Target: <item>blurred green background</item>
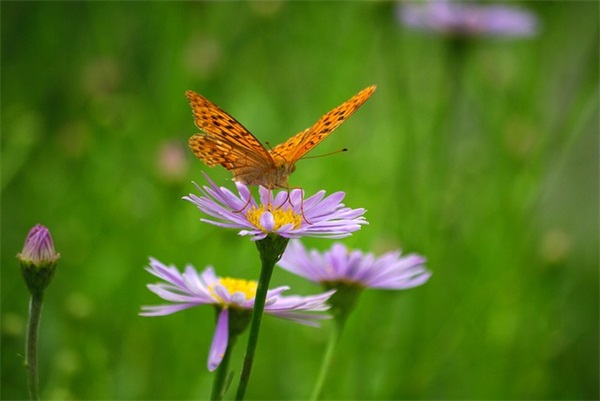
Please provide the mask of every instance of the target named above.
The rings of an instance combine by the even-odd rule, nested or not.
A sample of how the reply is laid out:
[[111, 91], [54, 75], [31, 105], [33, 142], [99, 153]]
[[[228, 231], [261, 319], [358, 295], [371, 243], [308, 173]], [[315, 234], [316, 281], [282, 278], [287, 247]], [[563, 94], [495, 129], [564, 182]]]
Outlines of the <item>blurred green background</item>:
[[[157, 281], [144, 270], [149, 255], [181, 267], [214, 265], [219, 274], [257, 279], [259, 262], [254, 244], [231, 231], [199, 223], [200, 211], [180, 198], [195, 190], [190, 181], [204, 182], [200, 171], [207, 171], [217, 183], [233, 188], [228, 171], [207, 168], [186, 149], [187, 138], [196, 131], [184, 93], [188, 88], [200, 92], [233, 115], [261, 140], [274, 145], [314, 123], [320, 116], [372, 83], [379, 86], [372, 99], [310, 155], [350, 148], [348, 153], [299, 162], [290, 182], [308, 192], [345, 190], [348, 207], [365, 207], [370, 224], [343, 242], [350, 246], [379, 253], [396, 248], [425, 255], [433, 275], [427, 285], [404, 292], [366, 291], [348, 324], [324, 396], [331, 399], [599, 399], [598, 336], [598, 2], [542, 2], [520, 3], [540, 17], [541, 33], [535, 38], [513, 40], [480, 38], [458, 44], [451, 39], [409, 30], [398, 22], [393, 2], [105, 2], [2, 2], [1, 96], [2, 162], [2, 399], [27, 398], [23, 358], [28, 296], [15, 259], [30, 228], [38, 222], [50, 228], [62, 260], [46, 294], [40, 344], [42, 399], [200, 399], [209, 397], [212, 378], [205, 365], [215, 320], [212, 307], [197, 308], [165, 317], [139, 318], [139, 306], [162, 303], [144, 285]], [[247, 395], [248, 399], [303, 399], [314, 383], [330, 326], [318, 330], [267, 317], [263, 322], [257, 357]], [[278, 268], [271, 284], [290, 284], [293, 292], [308, 296], [320, 289]], [[238, 345], [231, 366], [239, 373], [244, 345]], [[306, 240], [307, 246], [328, 249], [331, 240]]]

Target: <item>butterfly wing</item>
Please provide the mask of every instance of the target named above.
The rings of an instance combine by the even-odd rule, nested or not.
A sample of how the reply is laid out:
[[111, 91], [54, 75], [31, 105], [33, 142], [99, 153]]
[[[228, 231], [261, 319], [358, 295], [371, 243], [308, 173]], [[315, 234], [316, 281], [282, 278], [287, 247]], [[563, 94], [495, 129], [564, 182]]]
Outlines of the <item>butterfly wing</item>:
[[267, 170], [273, 168], [274, 162], [268, 151], [264, 147], [246, 128], [231, 116], [206, 98], [192, 91], [187, 91], [186, 95], [192, 109], [196, 126], [200, 129], [201, 133], [193, 135], [188, 142], [190, 148], [196, 156], [210, 166], [220, 165], [233, 172], [235, 178], [242, 177], [247, 173], [260, 174], [261, 169]]
[[273, 157], [284, 162], [293, 164], [328, 136], [358, 109], [372, 94], [375, 90], [377, 86], [373, 85], [364, 89], [350, 99], [345, 102], [324, 115], [311, 127], [295, 135], [285, 142], [273, 148], [270, 152]]

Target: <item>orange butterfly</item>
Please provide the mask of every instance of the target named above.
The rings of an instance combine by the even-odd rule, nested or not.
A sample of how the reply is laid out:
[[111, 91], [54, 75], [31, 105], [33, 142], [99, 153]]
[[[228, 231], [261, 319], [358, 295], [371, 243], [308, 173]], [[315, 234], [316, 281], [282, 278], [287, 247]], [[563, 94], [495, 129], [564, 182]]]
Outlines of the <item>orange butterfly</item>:
[[234, 174], [233, 179], [247, 185], [260, 185], [269, 189], [288, 188], [288, 177], [295, 169], [295, 163], [329, 135], [361, 106], [377, 88], [373, 85], [364, 89], [347, 101], [324, 115], [311, 127], [295, 135], [285, 142], [268, 151], [256, 137], [231, 116], [209, 100], [192, 91], [187, 91], [186, 95], [192, 108], [196, 126], [202, 131], [189, 139], [189, 146], [195, 155], [210, 167], [221, 165]]

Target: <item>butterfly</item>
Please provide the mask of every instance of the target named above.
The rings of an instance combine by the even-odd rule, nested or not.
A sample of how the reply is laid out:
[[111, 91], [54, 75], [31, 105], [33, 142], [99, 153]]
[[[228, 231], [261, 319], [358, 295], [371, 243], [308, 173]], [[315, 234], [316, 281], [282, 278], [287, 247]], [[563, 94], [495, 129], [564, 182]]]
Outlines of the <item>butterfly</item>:
[[192, 91], [186, 91], [186, 95], [192, 109], [196, 126], [201, 132], [190, 137], [188, 143], [193, 153], [209, 167], [220, 165], [233, 173], [233, 179], [246, 185], [260, 185], [269, 189], [288, 188], [288, 176], [295, 171], [295, 163], [328, 136], [360, 107], [375, 92], [376, 86], [374, 85], [366, 88], [339, 106], [324, 115], [311, 127], [300, 132], [281, 144], [269, 150], [241, 124], [231, 116], [206, 98]]

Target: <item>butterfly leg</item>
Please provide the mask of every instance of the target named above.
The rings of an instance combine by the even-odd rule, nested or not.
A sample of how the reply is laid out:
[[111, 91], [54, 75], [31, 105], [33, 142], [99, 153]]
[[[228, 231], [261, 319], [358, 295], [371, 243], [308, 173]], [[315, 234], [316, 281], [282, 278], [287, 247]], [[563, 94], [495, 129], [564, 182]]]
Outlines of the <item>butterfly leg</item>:
[[236, 213], [240, 213], [244, 211], [248, 206], [249, 205], [253, 195], [249, 194], [248, 199], [246, 202], [243, 207], [238, 210], [235, 210], [232, 212]]
[[312, 225], [312, 224], [306, 217], [304, 213], [303, 203], [303, 199], [302, 197], [300, 206], [302, 217], [307, 224]]
[[[290, 190], [293, 189], [299, 189], [303, 192], [302, 188], [298, 187], [294, 188], [287, 188], [287, 198], [285, 202], [283, 202], [284, 205], [287, 201], [293, 208], [294, 206], [290, 194]], [[304, 212], [303, 203], [303, 196], [301, 196], [300, 208], [302, 217], [305, 222], [310, 225], [312, 224], [306, 217]]]

